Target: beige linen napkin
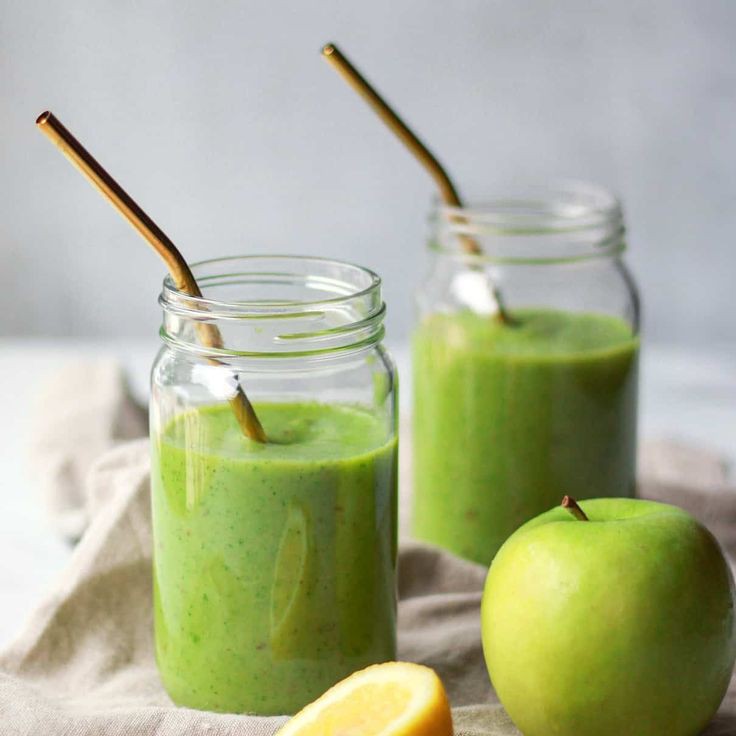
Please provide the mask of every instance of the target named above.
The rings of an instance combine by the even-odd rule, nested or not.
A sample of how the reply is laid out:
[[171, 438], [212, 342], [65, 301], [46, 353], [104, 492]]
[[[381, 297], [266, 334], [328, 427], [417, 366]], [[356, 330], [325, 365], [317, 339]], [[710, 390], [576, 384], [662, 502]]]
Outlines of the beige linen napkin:
[[113, 360], [80, 360], [65, 365], [39, 385], [33, 420], [34, 434], [30, 450], [32, 474], [41, 490], [52, 521], [61, 535], [72, 540], [78, 539], [88, 525], [95, 510], [94, 500], [86, 496], [94, 488], [84, 481], [91, 464], [107, 450], [125, 440], [138, 438], [146, 434], [147, 412], [131, 400], [121, 370]]
[[[83, 367], [84, 381], [59, 375], [56, 390], [65, 392], [66, 409], [53, 416], [36, 448], [36, 460], [51, 507], [75, 518], [78, 533], [89, 519], [89, 526], [56, 584], [32, 616], [23, 632], [0, 657], [0, 733], [21, 736], [181, 736], [270, 736], [285, 719], [204, 713], [173, 706], [159, 683], [153, 658], [150, 565], [151, 540], [148, 477], [148, 447], [145, 438], [120, 444], [118, 437], [145, 434], [145, 420], [125, 391], [122, 375], [114, 365], [101, 363]], [[494, 697], [484, 666], [480, 640], [479, 607], [485, 569], [429, 547], [404, 540], [399, 557], [399, 657], [433, 666], [444, 680], [452, 702], [457, 736], [518, 736], [518, 732]], [[672, 449], [655, 446], [643, 464], [653, 481], [644, 485], [644, 496], [676, 502], [698, 515], [719, 537], [732, 556], [736, 553], [736, 492], [728, 486], [721, 462], [696, 453], [676, 478], [667, 477]], [[710, 736], [736, 735], [736, 687], [734, 683], [718, 715], [706, 732]], [[90, 448], [89, 441], [105, 453], [92, 462]], [[54, 403], [53, 386], [45, 399]], [[410, 487], [404, 474], [401, 487]], [[701, 488], [699, 478], [708, 479]]]

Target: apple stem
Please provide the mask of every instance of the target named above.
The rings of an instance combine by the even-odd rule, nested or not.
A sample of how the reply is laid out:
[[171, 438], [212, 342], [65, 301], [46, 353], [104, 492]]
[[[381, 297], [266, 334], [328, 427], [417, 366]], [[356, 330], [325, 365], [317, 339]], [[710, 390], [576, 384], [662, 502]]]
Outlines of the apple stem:
[[590, 521], [586, 515], [575, 499], [570, 496], [565, 495], [562, 500], [561, 506], [571, 513], [578, 521]]

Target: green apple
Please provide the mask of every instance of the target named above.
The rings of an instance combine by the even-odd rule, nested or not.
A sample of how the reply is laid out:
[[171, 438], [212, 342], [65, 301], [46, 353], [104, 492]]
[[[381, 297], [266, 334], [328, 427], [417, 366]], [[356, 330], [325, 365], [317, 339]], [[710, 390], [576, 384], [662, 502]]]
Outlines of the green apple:
[[726, 691], [736, 656], [733, 577], [714, 537], [690, 515], [674, 506], [634, 499], [595, 499], [577, 503], [565, 498], [566, 507], [555, 508], [526, 523], [505, 542], [490, 567], [482, 600], [482, 631], [484, 652], [491, 680], [502, 703], [524, 736], [695, 736], [714, 715]]

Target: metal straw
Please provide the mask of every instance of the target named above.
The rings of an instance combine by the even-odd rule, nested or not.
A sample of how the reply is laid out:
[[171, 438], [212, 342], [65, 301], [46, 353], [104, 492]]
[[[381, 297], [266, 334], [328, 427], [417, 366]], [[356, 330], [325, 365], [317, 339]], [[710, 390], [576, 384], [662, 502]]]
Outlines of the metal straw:
[[[461, 208], [463, 204], [448, 173], [435, 156], [375, 89], [332, 42], [322, 47], [322, 55], [366, 102], [386, 125], [405, 145], [434, 180], [439, 190], [442, 201], [448, 206]], [[498, 316], [502, 322], [510, 325], [516, 322], [505, 308], [503, 299], [497, 286], [489, 280], [489, 287], [496, 304]], [[483, 251], [477, 241], [468, 235], [461, 235], [460, 241], [463, 248], [469, 255], [482, 255]]]
[[[59, 120], [50, 112], [46, 111], [37, 118], [36, 123], [39, 128], [158, 253], [165, 262], [177, 289], [195, 298], [201, 298], [202, 294], [188, 265], [176, 246], [156, 224], [107, 172]], [[235, 395], [228, 401], [244, 434], [251, 439], [261, 443], [267, 443], [267, 437], [251, 403], [238, 382]], [[203, 345], [216, 349], [224, 348], [222, 338], [217, 325], [197, 321], [194, 326]], [[220, 364], [216, 359], [210, 359], [212, 364]]]

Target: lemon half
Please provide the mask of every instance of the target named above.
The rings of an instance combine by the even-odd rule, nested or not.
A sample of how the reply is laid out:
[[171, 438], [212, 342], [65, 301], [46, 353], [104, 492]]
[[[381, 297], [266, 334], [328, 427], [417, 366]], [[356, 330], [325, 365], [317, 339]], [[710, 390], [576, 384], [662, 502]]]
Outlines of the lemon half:
[[333, 687], [298, 713], [278, 732], [277, 736], [452, 736], [453, 728], [449, 704], [442, 682], [433, 670], [421, 665], [402, 662], [387, 662], [358, 671]]

